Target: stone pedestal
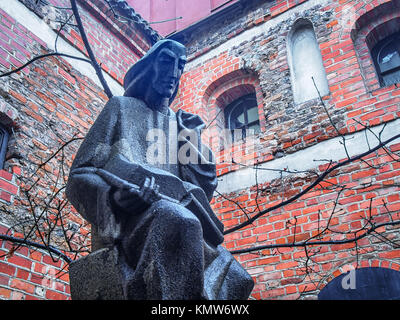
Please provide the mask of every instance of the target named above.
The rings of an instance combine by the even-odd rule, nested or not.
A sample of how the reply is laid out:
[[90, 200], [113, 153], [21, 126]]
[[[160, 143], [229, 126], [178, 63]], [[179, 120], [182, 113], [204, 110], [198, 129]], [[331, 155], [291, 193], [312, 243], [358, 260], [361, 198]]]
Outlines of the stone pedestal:
[[92, 253], [82, 258], [71, 263], [69, 268], [71, 296], [72, 300], [124, 300], [122, 274], [120, 269], [118, 266], [118, 254], [116, 249], [103, 248]]

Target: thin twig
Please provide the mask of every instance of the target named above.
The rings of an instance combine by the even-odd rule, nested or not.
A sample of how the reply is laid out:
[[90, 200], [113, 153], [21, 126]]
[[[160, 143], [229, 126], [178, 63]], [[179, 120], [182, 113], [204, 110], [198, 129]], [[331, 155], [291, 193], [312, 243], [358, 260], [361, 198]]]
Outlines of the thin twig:
[[12, 74], [20, 71], [37, 60], [52, 56], [61, 56], [78, 60], [83, 61], [89, 63], [91, 63], [91, 61], [87, 59], [78, 57], [63, 53], [55, 52], [51, 53], [49, 53], [37, 56], [33, 58], [23, 65], [19, 67], [8, 72], [7, 72], [0, 74], [0, 78], [3, 77], [9, 76]]
[[354, 242], [359, 240], [367, 236], [373, 232], [377, 229], [384, 226], [391, 226], [400, 225], [400, 221], [393, 222], [388, 222], [374, 225], [364, 233], [356, 237], [350, 239], [340, 240], [313, 241], [309, 242], [308, 240], [300, 242], [295, 243], [279, 244], [272, 244], [257, 246], [252, 247], [243, 249], [233, 250], [229, 251], [233, 254], [238, 254], [245, 253], [253, 251], [269, 249], [284, 248], [302, 247], [315, 246], [330, 245], [345, 244]]

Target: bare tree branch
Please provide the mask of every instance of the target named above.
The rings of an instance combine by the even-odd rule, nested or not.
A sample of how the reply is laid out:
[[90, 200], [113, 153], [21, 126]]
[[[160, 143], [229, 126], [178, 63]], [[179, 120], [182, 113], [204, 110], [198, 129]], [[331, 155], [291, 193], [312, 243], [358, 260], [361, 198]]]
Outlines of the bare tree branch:
[[76, 2], [76, 0], [70, 0], [72, 10], [74, 14], [76, 22], [82, 38], [84, 44], [90, 59], [93, 67], [101, 83], [108, 98], [111, 98], [113, 95], [108, 85], [103, 76], [102, 71], [96, 60], [96, 58], [92, 50], [86, 35], [80, 16]]
[[311, 184], [302, 191], [285, 201], [260, 212], [252, 217], [247, 221], [225, 231], [224, 234], [228, 234], [235, 231], [240, 229], [250, 224], [257, 219], [267, 213], [285, 206], [297, 200], [302, 196], [306, 194], [325, 179], [329, 174], [338, 169], [349, 164], [367, 156], [387, 145], [393, 141], [400, 138], [400, 134], [398, 134], [384, 141], [383, 141], [373, 148], [365, 152], [355, 156], [349, 158], [332, 166], [325, 171]]

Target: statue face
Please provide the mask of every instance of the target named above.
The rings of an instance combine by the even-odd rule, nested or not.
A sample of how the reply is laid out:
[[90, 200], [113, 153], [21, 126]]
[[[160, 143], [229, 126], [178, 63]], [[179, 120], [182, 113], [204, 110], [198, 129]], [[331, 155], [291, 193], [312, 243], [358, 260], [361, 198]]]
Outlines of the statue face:
[[179, 82], [181, 76], [186, 62], [186, 55], [184, 47], [169, 45], [159, 51], [155, 60], [154, 69], [154, 74], [152, 84], [154, 90], [161, 96], [166, 98], [170, 98], [173, 94]]

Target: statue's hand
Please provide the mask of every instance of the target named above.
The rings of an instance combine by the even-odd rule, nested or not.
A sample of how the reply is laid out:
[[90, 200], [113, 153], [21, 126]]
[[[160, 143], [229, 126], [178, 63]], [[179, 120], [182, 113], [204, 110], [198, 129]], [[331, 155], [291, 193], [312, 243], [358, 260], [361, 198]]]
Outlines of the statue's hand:
[[159, 200], [160, 200], [159, 189], [159, 185], [155, 184], [155, 179], [156, 178], [152, 177], [150, 178], [146, 178], [144, 183], [140, 191], [139, 195], [143, 201], [149, 204], [150, 205], [155, 202]]
[[133, 188], [127, 188], [117, 189], [113, 194], [113, 201], [115, 205], [124, 211], [132, 212], [133, 211], [142, 212], [148, 208], [151, 204], [159, 200], [160, 196], [158, 192], [159, 186], [155, 182], [154, 176], [150, 178], [146, 178], [144, 183], [140, 190]]

